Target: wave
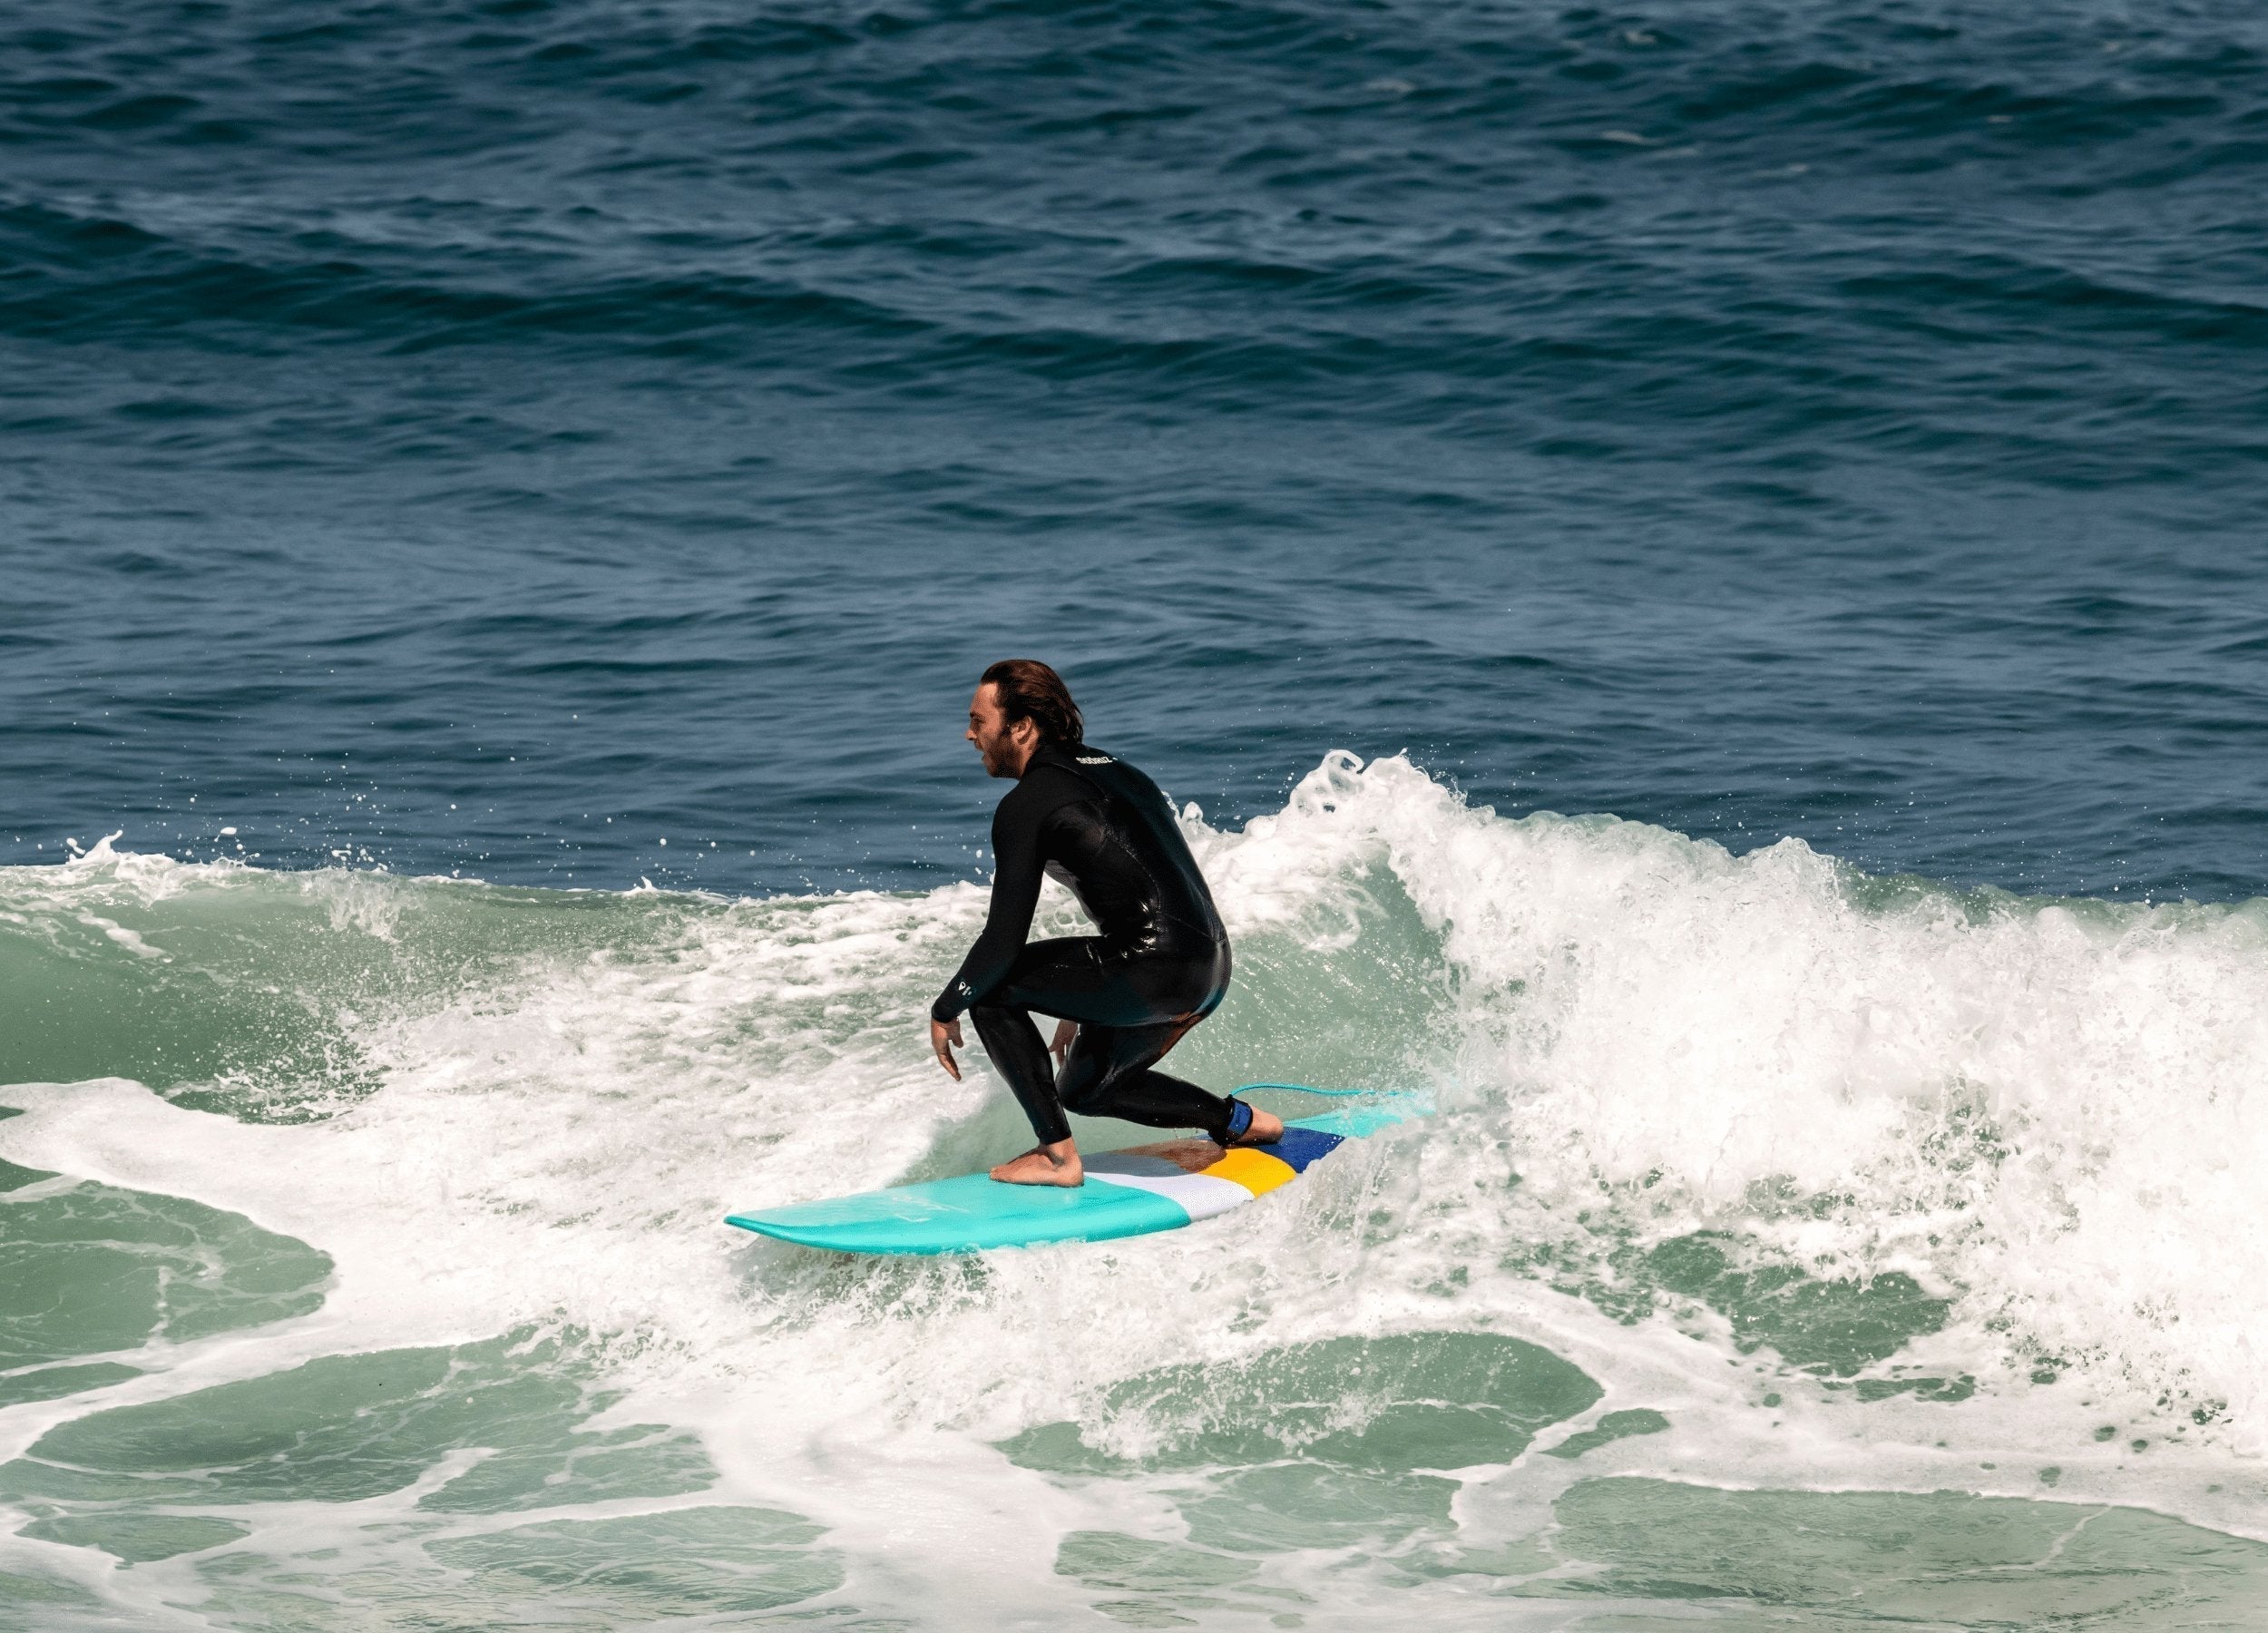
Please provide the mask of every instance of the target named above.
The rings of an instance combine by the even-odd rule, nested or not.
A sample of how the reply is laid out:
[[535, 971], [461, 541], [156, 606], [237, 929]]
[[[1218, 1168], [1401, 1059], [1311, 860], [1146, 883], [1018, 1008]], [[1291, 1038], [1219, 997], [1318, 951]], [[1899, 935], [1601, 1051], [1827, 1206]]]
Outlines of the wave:
[[[1611, 1324], [1692, 1334], [1716, 1354], [1760, 1355], [1856, 1401], [1978, 1401], [2057, 1419], [2137, 1401], [2165, 1442], [2261, 1448], [2268, 1378], [2252, 1340], [2268, 1276], [2268, 1217], [2252, 1178], [2268, 1157], [2259, 983], [2268, 965], [2268, 905], [2151, 906], [1965, 891], [1864, 875], [1791, 840], [1748, 855], [1612, 817], [1500, 819], [1397, 759], [1334, 755], [1300, 782], [1285, 808], [1231, 834], [1187, 820], [1239, 949], [1231, 999], [1176, 1055], [1184, 1071], [1218, 1084], [1264, 1078], [1427, 1090], [1440, 1114], [1255, 1226], [1241, 1252], [1275, 1307], [1270, 1339], [1334, 1337], [1353, 1308], [1471, 1322], [1510, 1297], [1563, 1296]], [[768, 899], [523, 890], [334, 869], [293, 875], [118, 853], [105, 846], [62, 868], [0, 870], [7, 1078], [112, 1080], [9, 1090], [0, 1145], [17, 1159], [235, 1209], [335, 1256], [356, 1307], [403, 1340], [557, 1318], [713, 1367], [794, 1327], [847, 1343], [841, 1276], [802, 1269], [753, 1298], [709, 1224], [724, 1211], [965, 1168], [1015, 1137], [1013, 1111], [982, 1071], [948, 1085], [918, 1048], [922, 1010], [982, 915], [980, 888]], [[1244, 1342], [1166, 1313], [1186, 1263], [1096, 1281], [1041, 1255], [993, 1272], [1006, 1285], [1158, 1318], [1100, 1365], [1099, 1381]], [[880, 1411], [982, 1413], [999, 1384], [958, 1350], [924, 1361], [871, 1334], [853, 1345]], [[395, 1245], [414, 1239], [420, 1276], [406, 1284]]]

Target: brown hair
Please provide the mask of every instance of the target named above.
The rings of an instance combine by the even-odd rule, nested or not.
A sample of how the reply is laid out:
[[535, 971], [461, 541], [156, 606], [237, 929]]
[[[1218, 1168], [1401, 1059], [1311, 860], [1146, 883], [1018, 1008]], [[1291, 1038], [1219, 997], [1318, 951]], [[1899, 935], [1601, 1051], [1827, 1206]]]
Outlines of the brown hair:
[[1018, 720], [1032, 719], [1044, 740], [1076, 747], [1083, 740], [1083, 718], [1060, 675], [1048, 664], [1031, 659], [1012, 659], [994, 662], [982, 672], [980, 683], [994, 686], [1005, 725], [1012, 727]]

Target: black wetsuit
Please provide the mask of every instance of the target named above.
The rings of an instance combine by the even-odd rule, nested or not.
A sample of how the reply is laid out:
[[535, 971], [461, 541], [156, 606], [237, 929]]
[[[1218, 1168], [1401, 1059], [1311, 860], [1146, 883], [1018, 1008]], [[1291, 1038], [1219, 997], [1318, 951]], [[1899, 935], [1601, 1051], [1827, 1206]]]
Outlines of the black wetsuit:
[[[1230, 946], [1208, 891], [1165, 796], [1140, 770], [1088, 746], [1044, 743], [1035, 751], [1016, 787], [1000, 802], [992, 830], [997, 867], [986, 927], [931, 1011], [934, 1019], [948, 1022], [967, 1010], [991, 1059], [1016, 1093], [1041, 1144], [1070, 1138], [1064, 1110], [1164, 1128], [1196, 1128], [1222, 1139], [1249, 1115], [1242, 1106], [1151, 1069], [1187, 1031], [1217, 1006], [1230, 979]], [[1026, 944], [1043, 872], [1070, 886], [1098, 926], [1098, 935]], [[1079, 1022], [1080, 1030], [1059, 1079], [1031, 1015], [1032, 1012]]]

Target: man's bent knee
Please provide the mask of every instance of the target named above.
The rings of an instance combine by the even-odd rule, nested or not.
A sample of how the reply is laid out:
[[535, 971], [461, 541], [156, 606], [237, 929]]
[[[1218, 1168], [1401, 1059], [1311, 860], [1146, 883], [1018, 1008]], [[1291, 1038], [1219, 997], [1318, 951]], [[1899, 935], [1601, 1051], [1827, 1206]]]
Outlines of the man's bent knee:
[[1109, 1098], [1111, 1078], [1106, 1075], [1067, 1078], [1057, 1084], [1057, 1099], [1066, 1110], [1083, 1116], [1106, 1116], [1102, 1109]]

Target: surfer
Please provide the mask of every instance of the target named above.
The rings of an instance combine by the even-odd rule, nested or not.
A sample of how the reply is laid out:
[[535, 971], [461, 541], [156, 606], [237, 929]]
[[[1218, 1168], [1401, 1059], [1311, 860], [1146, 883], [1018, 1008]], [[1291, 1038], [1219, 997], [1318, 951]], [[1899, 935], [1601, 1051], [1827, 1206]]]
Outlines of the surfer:
[[[1198, 1128], [1221, 1145], [1270, 1143], [1284, 1130], [1274, 1115], [1156, 1071], [1155, 1063], [1225, 995], [1232, 964], [1227, 934], [1166, 796], [1138, 768], [1083, 743], [1083, 718], [1058, 673], [1035, 660], [1007, 660], [985, 670], [970, 704], [967, 733], [991, 777], [1017, 780], [996, 810], [992, 831], [996, 871], [985, 928], [931, 1010], [931, 1044], [943, 1068], [958, 1081], [962, 1074], [952, 1051], [963, 1041], [959, 1018], [964, 1012], [1030, 1120], [1038, 1145], [990, 1172], [995, 1181], [1078, 1187], [1084, 1172], [1065, 1113], [1115, 1118], [1156, 1128]], [[1068, 885], [1097, 924], [1097, 935], [1026, 943], [1043, 873]], [[1032, 1012], [1059, 1019], [1052, 1043], [1042, 1042]]]

